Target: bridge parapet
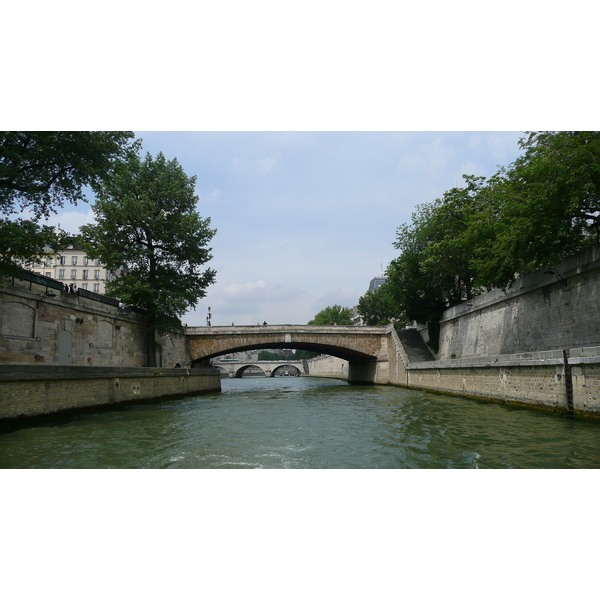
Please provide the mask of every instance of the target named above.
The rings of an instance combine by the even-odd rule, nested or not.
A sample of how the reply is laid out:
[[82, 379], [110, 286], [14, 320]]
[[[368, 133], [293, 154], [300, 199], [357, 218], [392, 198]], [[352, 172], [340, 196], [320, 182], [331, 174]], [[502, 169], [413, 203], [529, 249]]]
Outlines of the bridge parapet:
[[273, 333], [284, 332], [298, 333], [303, 332], [319, 334], [327, 333], [338, 334], [342, 333], [367, 335], [372, 334], [379, 335], [389, 330], [389, 326], [349, 326], [331, 325], [327, 326], [286, 324], [276, 325], [260, 325], [221, 326], [206, 326], [186, 327], [186, 335], [201, 335], [243, 333], [254, 334], [258, 332]]

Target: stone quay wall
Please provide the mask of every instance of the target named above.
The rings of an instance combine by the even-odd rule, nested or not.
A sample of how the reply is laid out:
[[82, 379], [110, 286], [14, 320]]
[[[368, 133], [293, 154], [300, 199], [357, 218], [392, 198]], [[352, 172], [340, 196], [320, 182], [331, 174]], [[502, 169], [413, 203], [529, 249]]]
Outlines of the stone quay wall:
[[[600, 417], [600, 346], [569, 350], [568, 368], [561, 350], [488, 357], [417, 362], [409, 362], [395, 331], [390, 330], [389, 372], [389, 380], [374, 382], [483, 400], [566, 413], [572, 411], [575, 415], [587, 417]], [[349, 368], [347, 361], [331, 356], [321, 356], [308, 361], [309, 376], [341, 379], [347, 381]], [[567, 367], [570, 372], [572, 387], [572, 403], [570, 407], [567, 392], [568, 382]]]
[[333, 356], [323, 355], [307, 360], [308, 370], [307, 376], [339, 379], [347, 381], [348, 379], [348, 361]]
[[495, 357], [505, 355], [600, 346], [600, 245], [595, 245], [565, 260], [544, 272], [533, 273], [520, 278], [506, 290], [493, 290], [445, 311], [440, 323], [440, 349], [436, 358], [443, 360], [483, 356]]
[[[445, 311], [440, 324], [440, 349], [435, 361], [409, 362], [394, 331], [391, 336], [390, 353], [390, 383], [403, 386], [564, 412], [585, 416], [600, 417], [600, 245], [596, 245], [568, 258], [547, 270], [522, 277], [506, 290], [494, 290]], [[419, 332], [426, 341], [427, 336], [425, 328]]]
[[73, 367], [50, 367], [44, 366], [18, 369], [14, 367], [0, 366], [0, 422], [11, 423], [16, 421], [57, 415], [152, 400], [222, 390], [218, 370], [209, 368], [183, 369]]
[[[55, 280], [34, 276], [31, 280], [8, 278], [0, 282], [0, 365], [73, 366], [100, 367], [144, 367], [146, 363], [146, 322], [142, 313], [133, 309], [124, 310], [119, 308], [117, 300], [83, 290], [77, 295], [66, 293]], [[163, 350], [157, 355], [157, 364], [170, 368], [177, 362], [186, 367], [191, 364], [184, 334], [167, 334], [156, 338]]]
[[[54, 415], [60, 413], [211, 391], [221, 391], [220, 380], [217, 370], [201, 368], [189, 369], [191, 363], [184, 335], [170, 334], [157, 337], [162, 349], [157, 356], [158, 363], [170, 368], [146, 368], [146, 321], [141, 311], [119, 309], [119, 301], [83, 290], [77, 295], [65, 293], [58, 281], [26, 274], [23, 279], [8, 278], [0, 282], [0, 422]], [[183, 368], [173, 369], [175, 362], [179, 362]]]
[[[441, 321], [440, 350], [434, 361], [413, 361], [393, 328], [389, 328], [387, 362], [379, 361], [375, 382], [550, 410], [589, 417], [600, 417], [600, 246], [593, 246], [544, 272], [528, 275], [518, 280], [507, 290], [494, 290], [446, 311]], [[343, 374], [348, 372], [348, 362], [332, 357], [319, 357], [308, 362], [310, 376], [346, 378]], [[423, 327], [419, 333], [427, 341], [426, 331]]]
[[[562, 350], [479, 358], [424, 362], [410, 362], [403, 360], [404, 349], [400, 346], [397, 352], [390, 350], [389, 381], [380, 383], [477, 399], [566, 413], [570, 411], [567, 396], [567, 380]], [[571, 373], [573, 395], [572, 406], [574, 414], [585, 417], [600, 417], [600, 347], [570, 349], [568, 361]], [[348, 381], [348, 362], [333, 356], [323, 356], [309, 360], [309, 377], [326, 377]]]
[[[438, 361], [401, 365], [395, 383], [404, 387], [427, 390], [516, 405], [547, 409], [589, 417], [600, 417], [600, 347], [570, 350], [567, 367], [561, 350], [517, 355], [504, 355], [490, 360], [489, 358], [469, 360]], [[568, 400], [569, 376], [572, 388], [572, 400]]]

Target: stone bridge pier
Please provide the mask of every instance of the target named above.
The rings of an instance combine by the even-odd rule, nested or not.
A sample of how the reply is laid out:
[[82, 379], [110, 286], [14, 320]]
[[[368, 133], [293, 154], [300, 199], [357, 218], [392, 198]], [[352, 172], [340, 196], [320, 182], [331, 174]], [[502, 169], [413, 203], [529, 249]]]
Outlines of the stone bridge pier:
[[222, 355], [254, 349], [285, 348], [310, 350], [322, 354], [334, 356], [349, 361], [348, 379], [349, 383], [389, 383], [389, 347], [393, 343], [391, 337], [392, 327], [317, 326], [301, 325], [276, 325], [256, 326], [206, 327], [186, 327], [186, 337], [188, 348], [193, 364], [200, 364]]

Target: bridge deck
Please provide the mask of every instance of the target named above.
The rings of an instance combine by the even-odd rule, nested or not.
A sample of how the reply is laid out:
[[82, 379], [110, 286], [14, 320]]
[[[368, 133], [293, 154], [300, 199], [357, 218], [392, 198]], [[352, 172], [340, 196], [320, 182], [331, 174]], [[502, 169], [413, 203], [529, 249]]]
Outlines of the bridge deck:
[[290, 348], [310, 350], [338, 357], [353, 362], [368, 362], [375, 361], [383, 355], [387, 355], [385, 339], [391, 333], [391, 327], [289, 325], [259, 325], [186, 327], [186, 333], [189, 349], [194, 361], [209, 359], [224, 354], [248, 349], [275, 348]]

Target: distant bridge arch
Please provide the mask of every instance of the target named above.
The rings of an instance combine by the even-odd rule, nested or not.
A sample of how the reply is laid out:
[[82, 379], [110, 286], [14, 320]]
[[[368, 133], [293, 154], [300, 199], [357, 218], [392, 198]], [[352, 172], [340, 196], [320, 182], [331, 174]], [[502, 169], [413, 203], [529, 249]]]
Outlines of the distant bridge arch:
[[303, 373], [302, 369], [305, 365], [303, 364], [297, 365], [289, 363], [291, 364], [277, 366], [272, 372], [271, 376], [273, 377], [283, 371], [285, 376], [287, 373], [291, 376], [301, 376]]
[[223, 374], [231, 378], [241, 378], [245, 371], [253, 367], [257, 367], [263, 372], [266, 377], [273, 377], [283, 370], [293, 370], [302, 376], [306, 371], [306, 361], [233, 361], [229, 360], [221, 362], [217, 359], [213, 361], [213, 366], [219, 368]]

